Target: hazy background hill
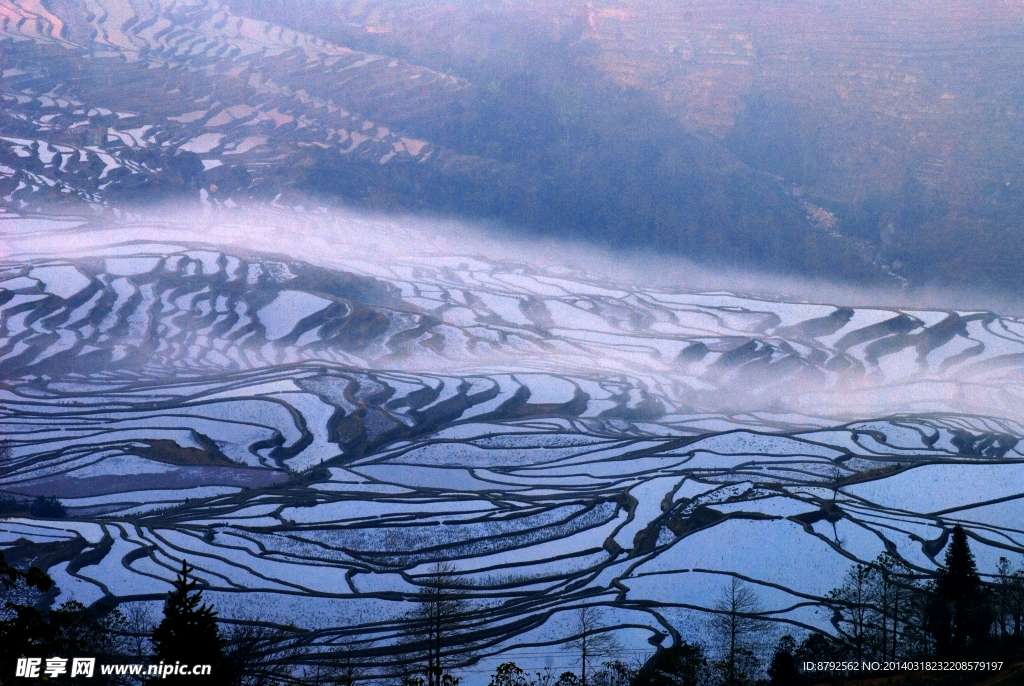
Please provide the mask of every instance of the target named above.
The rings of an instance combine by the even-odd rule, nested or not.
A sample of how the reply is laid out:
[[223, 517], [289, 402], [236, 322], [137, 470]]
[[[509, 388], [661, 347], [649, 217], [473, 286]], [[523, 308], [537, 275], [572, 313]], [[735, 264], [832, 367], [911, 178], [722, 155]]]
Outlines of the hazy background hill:
[[[382, 3], [326, 0], [271, 11], [276, 19], [370, 51], [383, 51], [461, 75], [477, 87], [459, 105], [458, 118], [424, 119], [410, 124], [469, 151], [512, 159], [540, 170], [557, 169], [580, 202], [557, 208], [559, 221], [627, 242], [651, 240], [664, 247], [742, 258], [745, 237], [752, 257], [766, 255], [758, 236], [776, 236], [789, 245], [774, 262], [813, 271], [820, 233], [848, 236], [842, 263], [874, 262], [917, 282], [1013, 286], [1020, 268], [1024, 134], [1024, 4], [1014, 1], [933, 3], [917, 2], [685, 2]], [[734, 203], [734, 232], [717, 225], [726, 217], [692, 201], [695, 193]], [[256, 2], [241, 2], [238, 9], [271, 15]], [[817, 252], [818, 266], [832, 261]]]
[[[495, 221], [495, 231], [555, 235], [623, 248], [655, 249], [708, 262], [845, 280], [999, 288], [1015, 292], [1022, 263], [1024, 7], [1018, 0], [944, 3], [736, 2], [582, 2], [575, 0], [454, 2], [319, 0], [300, 2], [90, 2], [8, 0], [2, 33], [6, 113], [0, 133], [28, 140], [52, 135], [62, 120], [32, 120], [48, 106], [30, 100], [40, 93], [73, 91], [109, 113], [89, 116], [91, 139], [79, 127], [71, 138], [110, 149], [120, 145], [113, 111], [124, 108], [168, 133], [143, 153], [129, 145], [115, 154], [133, 160], [132, 179], [99, 180], [106, 167], [79, 171], [73, 196], [115, 205], [194, 196], [202, 188], [216, 201], [334, 202], [388, 211], [417, 212]], [[204, 149], [196, 137], [233, 126], [266, 141]], [[13, 169], [26, 162], [0, 142], [0, 160]], [[67, 143], [74, 124], [68, 120], [59, 138]], [[13, 192], [10, 208], [24, 211]]]

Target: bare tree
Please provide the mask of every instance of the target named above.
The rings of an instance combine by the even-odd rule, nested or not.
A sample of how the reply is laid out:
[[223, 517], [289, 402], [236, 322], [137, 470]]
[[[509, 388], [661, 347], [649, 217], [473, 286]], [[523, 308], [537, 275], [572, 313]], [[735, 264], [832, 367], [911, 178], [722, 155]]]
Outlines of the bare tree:
[[1000, 640], [1005, 642], [1008, 631], [1008, 624], [1011, 616], [1012, 588], [1013, 574], [1010, 562], [1005, 556], [1000, 558], [997, 567], [995, 602], [994, 607]]
[[847, 572], [843, 586], [830, 592], [830, 598], [837, 604], [841, 617], [841, 621], [856, 653], [858, 664], [865, 659], [865, 651], [869, 648], [868, 641], [876, 609], [872, 604], [878, 571], [868, 565], [858, 564]]
[[459, 583], [456, 566], [450, 562], [442, 561], [433, 565], [428, 576], [423, 579], [417, 598], [418, 606], [406, 616], [407, 632], [406, 639], [415, 649], [425, 666], [427, 686], [439, 686], [453, 679], [447, 672], [458, 662], [460, 656], [465, 659], [469, 648], [464, 638], [466, 617], [472, 609], [472, 605], [465, 595], [465, 582]]
[[1013, 630], [1015, 639], [1020, 640], [1022, 637], [1022, 619], [1024, 619], [1024, 569], [1017, 569], [1014, 573], [1010, 582], [1010, 591], [1009, 612], [1013, 622]]
[[366, 656], [376, 646], [374, 641], [364, 640], [357, 643], [348, 643], [333, 650], [333, 655], [329, 663], [333, 669], [334, 679], [332, 683], [338, 686], [353, 686], [361, 679], [368, 675], [371, 670], [370, 662]]
[[765, 639], [768, 623], [758, 615], [762, 610], [759, 599], [752, 587], [741, 579], [732, 576], [714, 607], [714, 611], [709, 620], [711, 632], [724, 658], [721, 664], [724, 671], [727, 686], [734, 686], [749, 678], [757, 667], [757, 653]]
[[315, 653], [304, 655], [306, 663], [299, 678], [299, 683], [311, 686], [354, 686], [357, 682], [371, 676], [372, 665], [367, 655], [376, 645], [375, 641], [363, 640], [337, 646], [326, 646], [315, 649]]
[[149, 639], [156, 625], [150, 610], [145, 603], [136, 603], [125, 604], [123, 614], [125, 619], [123, 625], [125, 633], [124, 643], [129, 655], [140, 662], [147, 661], [152, 653], [152, 646]]
[[872, 593], [876, 619], [875, 631], [883, 660], [896, 660], [899, 654], [904, 648], [902, 641], [905, 637], [912, 607], [912, 594], [919, 592], [912, 577], [910, 569], [900, 560], [886, 551], [880, 555], [873, 564], [876, 571]]
[[234, 682], [238, 686], [272, 686], [278, 684], [281, 678], [290, 675], [299, 652], [290, 632], [284, 629], [246, 623], [234, 625], [226, 634], [225, 657], [233, 672]]
[[602, 613], [598, 608], [588, 606], [573, 610], [572, 617], [574, 638], [563, 644], [563, 648], [578, 653], [581, 668], [580, 679], [582, 686], [586, 686], [588, 674], [588, 663], [603, 657], [609, 657], [621, 652], [621, 644], [613, 635], [609, 633], [603, 622]]
[[324, 662], [318, 661], [312, 664], [303, 666], [299, 674], [298, 682], [304, 686], [333, 686], [337, 683], [333, 666]]

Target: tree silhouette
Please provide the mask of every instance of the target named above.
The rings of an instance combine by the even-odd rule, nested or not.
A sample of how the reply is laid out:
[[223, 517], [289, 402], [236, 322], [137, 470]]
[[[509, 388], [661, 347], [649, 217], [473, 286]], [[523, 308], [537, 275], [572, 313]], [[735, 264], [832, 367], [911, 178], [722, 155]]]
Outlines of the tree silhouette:
[[6, 597], [7, 601], [0, 623], [0, 667], [3, 671], [0, 681], [15, 673], [16, 658], [26, 655], [38, 654], [49, 648], [59, 634], [60, 625], [49, 615], [28, 604], [12, 602], [8, 594], [13, 591], [25, 591], [28, 586], [43, 594], [53, 586], [53, 580], [37, 566], [23, 571], [7, 563], [4, 555], [0, 551], [0, 597]]
[[789, 635], [781, 637], [775, 649], [767, 671], [772, 686], [795, 686], [803, 681], [802, 676], [799, 671], [796, 655], [797, 645], [795, 639]]
[[1024, 644], [1022, 633], [1022, 615], [1024, 615], [1024, 568], [1014, 569], [1007, 557], [1000, 557], [993, 591], [993, 605], [994, 623], [998, 630], [1000, 642], [1004, 648], [1012, 648], [1013, 644]]
[[[294, 641], [291, 632], [283, 628], [271, 628], [257, 624], [252, 617], [247, 622], [234, 625], [226, 633], [224, 644], [224, 669], [220, 681], [228, 686], [276, 686], [292, 674], [295, 660], [300, 652]], [[342, 681], [339, 674], [337, 679], [330, 683], [351, 686], [352, 681]]]
[[29, 513], [34, 517], [53, 519], [62, 519], [67, 517], [67, 508], [59, 499], [54, 496], [38, 496], [33, 500], [29, 506]]
[[426, 686], [443, 686], [447, 683], [459, 681], [447, 672], [457, 662], [452, 650], [457, 648], [462, 655], [467, 655], [470, 648], [463, 635], [466, 614], [472, 610], [471, 604], [463, 595], [456, 578], [456, 568], [451, 562], [437, 562], [432, 567], [429, 575], [423, 580], [422, 589], [417, 596], [418, 606], [407, 617], [407, 640], [417, 647], [426, 668]]
[[858, 564], [847, 572], [842, 586], [830, 592], [830, 597], [838, 606], [841, 618], [841, 622], [853, 648], [855, 657], [858, 663], [864, 660], [874, 612], [872, 605], [872, 593], [878, 571], [867, 565]]
[[1024, 637], [1022, 634], [1022, 620], [1024, 620], [1024, 569], [1017, 569], [1014, 573], [1010, 583], [1009, 613], [1013, 623], [1013, 633], [1015, 638], [1019, 643]]
[[160, 682], [164, 684], [185, 684], [197, 682], [224, 683], [224, 675], [219, 672], [224, 664], [223, 641], [216, 623], [216, 613], [210, 605], [201, 604], [202, 598], [195, 579], [189, 580], [189, 574], [194, 570], [184, 561], [165, 604], [163, 620], [153, 633], [152, 640], [155, 647], [155, 661], [170, 664], [179, 662], [191, 664], [212, 664], [211, 676], [205, 677], [172, 675]]
[[581, 666], [580, 679], [581, 686], [587, 686], [588, 670], [588, 663], [597, 658], [609, 656], [621, 651], [621, 645], [613, 635], [605, 632], [600, 610], [594, 607], [583, 607], [574, 611], [572, 615], [574, 638], [563, 645], [563, 649], [575, 651], [579, 656]]
[[754, 590], [745, 582], [732, 576], [714, 607], [715, 612], [710, 619], [710, 629], [724, 658], [718, 665], [724, 670], [725, 684], [731, 686], [748, 681], [756, 670], [758, 661], [755, 652], [762, 640], [768, 623], [755, 615], [761, 612], [760, 603]]
[[529, 679], [525, 671], [520, 668], [513, 662], [507, 662], [499, 665], [488, 686], [532, 686], [535, 682]]
[[691, 644], [684, 640], [656, 653], [639, 672], [635, 683], [647, 686], [711, 686], [715, 680], [703, 646], [699, 643]]
[[1005, 643], [1007, 639], [1009, 620], [1011, 616], [1012, 594], [1013, 589], [1012, 585], [1013, 577], [1010, 561], [1004, 556], [999, 558], [997, 569], [995, 600], [995, 613], [996, 624], [998, 628], [1000, 641]]
[[944, 566], [938, 572], [932, 586], [932, 596], [929, 609], [929, 624], [935, 640], [936, 654], [941, 657], [962, 657], [969, 651], [978, 648], [988, 635], [991, 621], [986, 592], [978, 574], [974, 557], [969, 547], [966, 534], [959, 524], [953, 528], [951, 539], [945, 555]]
[[620, 660], [605, 661], [600, 669], [594, 673], [592, 680], [593, 686], [631, 686], [636, 678], [638, 671], [637, 669], [628, 665]]
[[876, 616], [875, 623], [881, 625], [875, 627], [877, 642], [881, 650], [881, 659], [895, 661], [899, 653], [904, 650], [903, 641], [908, 638], [907, 630], [913, 608], [913, 595], [920, 592], [911, 576], [910, 569], [898, 558], [885, 551], [874, 561], [873, 566], [876, 571], [874, 588], [872, 593]]

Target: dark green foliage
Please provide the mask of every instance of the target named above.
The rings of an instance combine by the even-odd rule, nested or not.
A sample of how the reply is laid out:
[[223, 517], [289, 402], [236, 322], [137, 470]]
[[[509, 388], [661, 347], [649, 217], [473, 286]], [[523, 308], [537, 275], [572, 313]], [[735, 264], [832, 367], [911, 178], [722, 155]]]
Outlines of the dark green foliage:
[[929, 627], [934, 637], [936, 654], [948, 658], [958, 658], [977, 653], [989, 636], [992, 620], [987, 589], [983, 585], [978, 574], [973, 554], [970, 550], [965, 532], [959, 524], [953, 530], [949, 545], [946, 551], [944, 567], [939, 570], [932, 585], [928, 614]]
[[592, 682], [594, 686], [630, 686], [636, 677], [637, 671], [620, 660], [614, 660], [612, 661], [604, 662], [601, 669], [597, 670], [593, 675]]
[[[117, 656], [123, 654], [122, 629], [125, 617], [116, 610], [105, 613], [91, 611], [78, 602], [70, 601], [53, 610], [42, 611], [30, 606], [12, 603], [7, 606], [7, 619], [0, 621], [0, 663], [3, 673], [0, 677], [0, 683], [7, 683], [4, 677], [15, 673], [15, 661], [22, 656], [43, 658], [54, 657], [68, 658], [81, 656], [96, 657], [98, 663], [117, 661]], [[105, 677], [97, 672], [90, 683], [113, 684], [120, 683], [116, 677]], [[68, 674], [56, 679], [57, 683], [73, 683]]]
[[[9, 683], [15, 671], [15, 662], [22, 656], [39, 658], [84, 656], [95, 657], [101, 662], [123, 653], [125, 617], [116, 610], [105, 612], [93, 611], [74, 601], [68, 602], [53, 610], [42, 610], [29, 603], [33, 596], [49, 591], [54, 584], [49, 576], [36, 566], [24, 571], [11, 567], [0, 552], [0, 584], [8, 597], [0, 619], [0, 683]], [[119, 683], [116, 678], [96, 674], [91, 682], [99, 685]], [[57, 683], [70, 683], [70, 677], [66, 675], [57, 679]]]
[[[129, 646], [126, 635], [127, 619], [118, 609], [108, 610], [92, 610], [76, 601], [69, 601], [43, 615], [49, 624], [49, 640], [25, 652], [30, 655], [34, 650], [36, 655], [67, 657], [80, 656], [95, 657], [98, 664], [122, 662]], [[102, 675], [98, 669], [89, 682], [97, 684], [127, 684], [124, 677]], [[58, 683], [74, 683], [70, 676], [65, 675], [57, 679]]]
[[[781, 675], [788, 672], [789, 656], [779, 656], [779, 649], [784, 648], [782, 652], [787, 653], [789, 646], [782, 647], [785, 636], [777, 646], [768, 670], [769, 684], [790, 684], [797, 686], [804, 684], [823, 684], [840, 682], [845, 683], [849, 677], [845, 672], [819, 672], [806, 676], [801, 669], [804, 662], [838, 662], [853, 661], [855, 657], [848, 641], [835, 639], [823, 633], [812, 632], [792, 649], [792, 659], [796, 666], [797, 676], [788, 682]], [[774, 670], [779, 670], [780, 676], [776, 676]]]
[[762, 668], [761, 662], [757, 654], [752, 650], [745, 648], [738, 648], [723, 659], [715, 662], [712, 666], [719, 676], [721, 683], [727, 686], [755, 686], [758, 674]]
[[712, 683], [712, 672], [702, 644], [690, 644], [684, 640], [671, 647], [657, 652], [638, 673], [633, 682], [634, 686], [707, 686]]
[[0, 498], [0, 516], [1, 516], [27, 511], [27, 502], [12, 496], [1, 495]]
[[489, 686], [530, 686], [533, 682], [528, 679], [525, 671], [520, 668], [513, 662], [509, 662], [500, 664], [491, 679]]
[[[441, 672], [436, 679], [439, 686], [458, 686], [462, 679], [447, 672]], [[424, 686], [426, 683], [422, 677], [414, 676], [406, 676], [398, 681], [400, 686]]]
[[0, 583], [4, 589], [13, 589], [20, 581], [24, 581], [26, 585], [37, 589], [41, 592], [47, 592], [53, 585], [52, 579], [36, 566], [24, 572], [8, 564], [1, 550], [0, 552]]
[[221, 672], [224, 665], [223, 643], [216, 621], [216, 613], [210, 605], [201, 604], [202, 598], [195, 579], [189, 579], [189, 575], [193, 570], [183, 560], [182, 567], [165, 604], [163, 620], [153, 633], [152, 641], [155, 648], [154, 661], [172, 664], [178, 662], [196, 664], [212, 664], [212, 672], [209, 678], [171, 676], [159, 682], [168, 684], [204, 682], [213, 683], [224, 683], [224, 676]]
[[[512, 662], [500, 664], [491, 678], [489, 686], [583, 686], [582, 678], [573, 672], [564, 672], [556, 679], [549, 667], [544, 673], [536, 672], [532, 676]], [[601, 668], [590, 671], [590, 682], [595, 686], [630, 686], [638, 683], [638, 671], [617, 660], [604, 662]]]
[[852, 659], [850, 646], [844, 641], [836, 639], [822, 633], [815, 632], [809, 634], [800, 644], [795, 651], [795, 657], [798, 663], [808, 661], [823, 661], [840, 662]]
[[54, 496], [39, 496], [34, 499], [29, 507], [29, 513], [34, 517], [53, 519], [62, 519], [67, 517], [67, 508], [59, 499]]
[[767, 671], [772, 686], [795, 686], [803, 682], [803, 676], [799, 673], [796, 652], [797, 647], [795, 639], [790, 634], [781, 638], [776, 646]]

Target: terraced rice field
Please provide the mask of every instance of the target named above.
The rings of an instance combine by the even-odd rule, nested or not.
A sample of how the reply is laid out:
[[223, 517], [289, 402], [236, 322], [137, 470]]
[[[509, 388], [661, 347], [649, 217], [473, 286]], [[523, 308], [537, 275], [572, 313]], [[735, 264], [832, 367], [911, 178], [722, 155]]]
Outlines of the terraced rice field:
[[[921, 573], [934, 569], [953, 523], [965, 525], [982, 571], [992, 573], [998, 556], [1024, 553], [1021, 391], [1024, 321], [987, 312], [920, 311], [775, 301], [732, 294], [639, 286], [472, 249], [449, 251], [416, 226], [313, 213], [240, 215], [212, 212], [205, 217], [119, 222], [8, 218], [0, 277], [0, 427], [10, 453], [0, 461], [0, 491], [21, 496], [59, 495], [72, 512], [67, 520], [9, 518], [0, 522], [0, 544], [18, 559], [46, 561], [63, 600], [160, 603], [183, 557], [196, 567], [209, 599], [228, 617], [253, 616], [309, 629], [308, 642], [326, 650], [373, 641], [382, 660], [392, 650], [411, 597], [437, 560], [454, 560], [476, 605], [470, 621], [478, 670], [505, 659], [541, 668], [572, 626], [568, 609], [600, 605], [632, 655], [689, 635], [732, 574], [754, 583], [769, 618], [793, 626], [835, 631], [823, 598], [850, 565], [889, 550]], [[256, 250], [249, 237], [258, 223], [266, 238]]]

